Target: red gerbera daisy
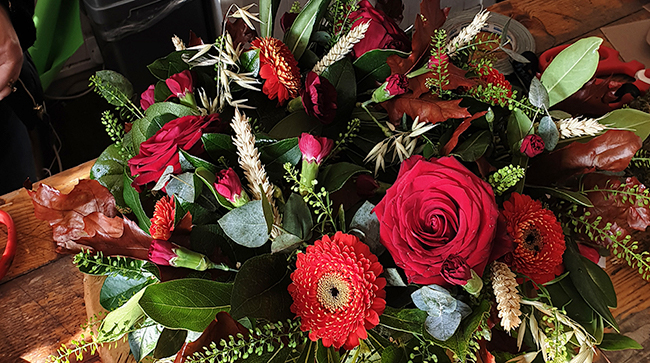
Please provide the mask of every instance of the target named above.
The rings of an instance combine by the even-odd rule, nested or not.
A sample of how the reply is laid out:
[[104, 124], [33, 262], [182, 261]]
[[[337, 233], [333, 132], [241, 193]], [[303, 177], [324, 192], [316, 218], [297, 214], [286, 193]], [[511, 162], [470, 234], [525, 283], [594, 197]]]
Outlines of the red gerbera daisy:
[[271, 37], [257, 38], [251, 44], [253, 48], [260, 50], [259, 57], [261, 66], [259, 74], [265, 81], [262, 91], [271, 99], [277, 98], [279, 103], [282, 104], [289, 99], [297, 97], [301, 87], [300, 74], [298, 64], [293, 55], [286, 45], [279, 40]]
[[325, 347], [333, 346], [338, 350], [342, 345], [346, 349], [351, 349], [359, 345], [359, 339], [367, 339], [367, 329], [371, 329], [379, 323], [379, 316], [385, 310], [385, 279], [378, 277], [383, 269], [376, 256], [370, 252], [369, 248], [354, 236], [337, 232], [332, 238], [325, 236], [307, 248], [306, 252], [297, 255], [296, 271], [291, 274], [292, 283], [287, 288], [293, 299], [291, 311], [301, 318], [301, 329], [309, 332], [309, 337], [313, 342], [321, 338]]
[[514, 238], [515, 250], [505, 256], [505, 262], [518, 272], [526, 275], [539, 284], [548, 282], [563, 271], [562, 256], [565, 250], [565, 244], [563, 231], [553, 212], [543, 208], [541, 202], [533, 200], [530, 196], [513, 193], [508, 201], [504, 202], [504, 209], [503, 214], [506, 220], [508, 233]]
[[162, 197], [155, 205], [153, 218], [151, 218], [151, 225], [149, 230], [152, 238], [159, 240], [169, 240], [174, 229], [175, 203], [174, 200], [167, 196]]

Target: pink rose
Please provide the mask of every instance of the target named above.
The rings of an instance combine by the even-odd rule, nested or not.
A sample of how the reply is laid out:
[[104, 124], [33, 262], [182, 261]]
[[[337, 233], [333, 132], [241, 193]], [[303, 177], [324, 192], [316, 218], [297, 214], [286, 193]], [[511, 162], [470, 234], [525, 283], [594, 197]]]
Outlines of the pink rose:
[[141, 96], [140, 104], [142, 109], [144, 110], [148, 109], [151, 105], [155, 103], [154, 95], [155, 89], [155, 85], [150, 85], [147, 90], [142, 93]]
[[370, 50], [379, 49], [394, 49], [409, 52], [411, 49], [411, 42], [402, 29], [400, 29], [396, 23], [382, 11], [376, 9], [366, 0], [362, 0], [358, 5], [358, 10], [351, 13], [348, 18], [352, 22], [352, 29], [370, 20], [370, 25], [363, 39], [354, 46], [352, 53], [353, 58], [357, 58]]
[[161, 177], [167, 166], [172, 165], [176, 175], [181, 172], [178, 150], [182, 149], [192, 154], [203, 152], [203, 146], [200, 140], [203, 133], [218, 132], [224, 129], [226, 124], [220, 124], [219, 114], [212, 114], [207, 116], [186, 116], [168, 122], [150, 138], [140, 145], [139, 153], [128, 161], [131, 175], [136, 176], [132, 184], [138, 192], [142, 192], [142, 186], [152, 182], [156, 182]]
[[337, 105], [337, 93], [335, 87], [325, 78], [318, 75], [314, 72], [310, 72], [306, 75], [305, 88], [300, 91], [303, 107], [308, 114], [316, 118], [325, 124], [331, 123], [336, 115]]
[[544, 151], [545, 144], [541, 136], [534, 134], [530, 135], [527, 135], [521, 142], [520, 152], [524, 154], [530, 158], [534, 157], [540, 154]]
[[452, 254], [464, 259], [469, 267], [480, 275], [491, 258], [499, 213], [491, 186], [471, 172], [453, 157], [426, 160], [420, 156], [414, 156], [404, 161], [395, 182], [374, 210], [379, 220], [381, 241], [388, 250], [398, 266], [404, 270], [410, 282], [421, 284], [436, 284], [446, 286], [450, 285], [442, 275], [443, 262]]
[[324, 158], [328, 156], [332, 149], [334, 144], [332, 140], [325, 137], [319, 137], [303, 132], [299, 139], [299, 148], [302, 154], [303, 160], [310, 163], [314, 161], [318, 164], [320, 164]]

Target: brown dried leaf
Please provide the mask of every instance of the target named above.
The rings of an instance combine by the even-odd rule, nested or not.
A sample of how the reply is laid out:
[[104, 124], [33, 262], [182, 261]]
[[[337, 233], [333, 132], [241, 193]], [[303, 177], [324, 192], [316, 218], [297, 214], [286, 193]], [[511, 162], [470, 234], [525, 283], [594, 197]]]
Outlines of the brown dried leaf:
[[[465, 77], [467, 71], [461, 69], [450, 63], [448, 65], [448, 78], [449, 83], [442, 88], [445, 90], [468, 89], [472, 88], [478, 84], [476, 80]], [[429, 89], [426, 85], [427, 79], [433, 77], [433, 72], [429, 72], [409, 79], [409, 87], [414, 93], [418, 97], [422, 94], [429, 92]]]
[[485, 115], [488, 111], [483, 111], [475, 114], [470, 117], [465, 119], [454, 131], [449, 141], [445, 145], [442, 149], [441, 154], [444, 156], [448, 155], [453, 149], [457, 146], [460, 135], [464, 132], [471, 126], [471, 122]]
[[420, 117], [420, 122], [426, 122], [435, 123], [444, 121], [451, 118], [464, 118], [472, 116], [465, 107], [460, 107], [459, 104], [462, 100], [451, 100], [449, 101], [441, 100], [438, 96], [427, 93], [418, 98], [411, 92], [394, 98], [382, 103], [381, 106], [388, 111], [389, 120], [395, 124], [399, 123], [402, 116], [405, 113], [413, 119], [418, 116]]
[[107, 256], [119, 255], [141, 259], [147, 259], [149, 246], [152, 240], [150, 236], [139, 228], [135, 222], [118, 217], [113, 197], [109, 191], [95, 180], [81, 180], [69, 194], [63, 194], [56, 189], [44, 184], [40, 184], [35, 191], [27, 190], [33, 202], [36, 217], [49, 223], [53, 228], [53, 239], [57, 245], [56, 252], [64, 254], [74, 254], [82, 250], [100, 251]]
[[531, 165], [527, 175], [527, 180], [538, 185], [546, 185], [556, 182], [565, 180], [575, 175], [601, 171], [619, 172], [625, 169], [629, 164], [631, 159], [642, 145], [642, 140], [631, 131], [615, 130], [609, 130], [602, 135], [596, 137], [586, 143], [574, 142], [563, 148], [531, 159]]
[[219, 312], [216, 317], [196, 341], [184, 344], [180, 351], [175, 358], [174, 363], [183, 363], [196, 352], [204, 352], [203, 347], [207, 347], [213, 342], [217, 343], [217, 347], [221, 347], [218, 343], [223, 339], [228, 341], [230, 336], [236, 337], [239, 333], [247, 340], [249, 336], [249, 331], [241, 324], [235, 320], [226, 312]]
[[257, 37], [257, 33], [255, 29], [251, 29], [242, 18], [237, 18], [234, 22], [226, 21], [226, 31], [231, 35], [235, 49], [240, 43], [249, 43]]

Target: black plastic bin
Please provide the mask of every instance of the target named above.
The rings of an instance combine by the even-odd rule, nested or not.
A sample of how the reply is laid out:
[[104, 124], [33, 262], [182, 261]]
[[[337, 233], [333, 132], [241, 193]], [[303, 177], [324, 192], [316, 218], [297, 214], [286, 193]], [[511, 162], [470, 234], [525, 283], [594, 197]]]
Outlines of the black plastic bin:
[[168, 54], [174, 50], [171, 39], [175, 34], [187, 42], [190, 30], [208, 42], [215, 40], [215, 29], [209, 0], [129, 0], [121, 1], [99, 0], [83, 0], [83, 7], [89, 19], [104, 61], [105, 69], [115, 70], [128, 78], [132, 82], [136, 92], [141, 93], [156, 80], [145, 67], [155, 60]]

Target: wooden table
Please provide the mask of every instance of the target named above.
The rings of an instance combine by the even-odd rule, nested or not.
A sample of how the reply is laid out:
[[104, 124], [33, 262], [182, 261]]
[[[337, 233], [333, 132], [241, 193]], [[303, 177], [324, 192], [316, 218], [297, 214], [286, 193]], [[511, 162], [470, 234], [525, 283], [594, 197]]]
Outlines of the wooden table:
[[[19, 241], [17, 255], [6, 277], [0, 281], [0, 363], [45, 362], [47, 356], [54, 353], [61, 344], [69, 344], [72, 339], [78, 340], [82, 330], [80, 325], [86, 322], [82, 276], [72, 264], [71, 256], [62, 256], [55, 253], [50, 228], [47, 224], [34, 218], [31, 201], [25, 190], [19, 190], [0, 197], [0, 208], [10, 213], [15, 221]], [[528, 27], [535, 38], [538, 52], [586, 36], [603, 36], [599, 28], [606, 25], [623, 23], [650, 18], [650, 13], [642, 7], [649, 2], [638, 0], [508, 0], [493, 6], [490, 10], [511, 16]], [[609, 265], [607, 269], [615, 285], [620, 306], [613, 311], [624, 333], [634, 338], [647, 348], [643, 350], [606, 354], [612, 362], [622, 363], [626, 362], [633, 363], [650, 361], [650, 284], [642, 280], [635, 271], [624, 266]], [[64, 191], [69, 191], [79, 178], [87, 178], [92, 162], [88, 162], [42, 181]], [[0, 249], [4, 248], [6, 241], [6, 230], [0, 228]], [[99, 357], [86, 355], [84, 362], [100, 362]]]

